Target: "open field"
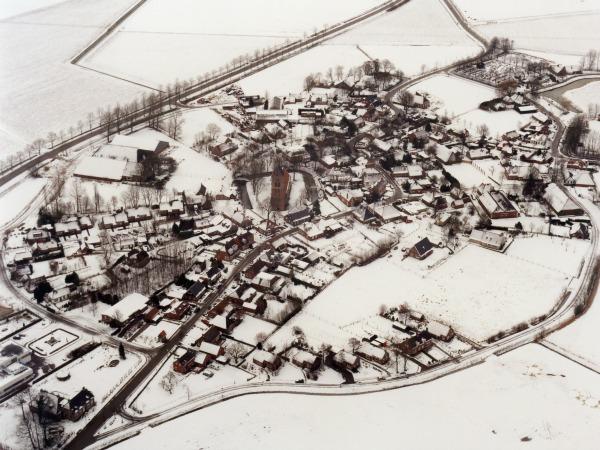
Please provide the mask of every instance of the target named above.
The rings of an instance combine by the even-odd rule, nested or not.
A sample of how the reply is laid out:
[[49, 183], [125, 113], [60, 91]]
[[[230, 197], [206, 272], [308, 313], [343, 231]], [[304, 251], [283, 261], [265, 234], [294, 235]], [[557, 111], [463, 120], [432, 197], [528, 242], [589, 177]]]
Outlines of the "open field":
[[[382, 0], [353, 0], [345, 2], [342, 10], [335, 3], [310, 0], [298, 3], [274, 0], [214, 2], [200, 2], [192, 0], [165, 1], [151, 0], [142, 7], [120, 27], [120, 29], [84, 60], [84, 65], [157, 87], [181, 79], [193, 78], [223, 66], [236, 57], [281, 43], [288, 39], [296, 39], [326, 25], [340, 22], [380, 4]], [[257, 20], [247, 20], [255, 15]], [[154, 63], [161, 60], [159, 66]]]
[[4, 86], [0, 94], [0, 142], [6, 145], [0, 149], [0, 157], [21, 150], [23, 142], [29, 142], [38, 137], [45, 137], [50, 130], [59, 133], [62, 129], [67, 133], [70, 126], [76, 127], [80, 119], [87, 125], [87, 114], [107, 105], [132, 100], [143, 88], [71, 65], [70, 59], [107, 26], [117, 15], [131, 4], [132, 0], [84, 0], [79, 2], [69, 1], [23, 15], [0, 21], [0, 85]]
[[[481, 341], [495, 333], [548, 312], [559, 299], [572, 276], [578, 272], [579, 264], [587, 247], [576, 241], [553, 239], [553, 245], [563, 249], [562, 254], [569, 255], [553, 265], [527, 253], [534, 251], [543, 257], [547, 239], [530, 238], [515, 241], [508, 256], [471, 245], [445, 260], [444, 250], [438, 248], [427, 260], [419, 261], [409, 258], [403, 261], [400, 252], [393, 252], [391, 257], [378, 260], [364, 267], [353, 268], [333, 283], [313, 300], [284, 327], [269, 339], [270, 344], [282, 345], [290, 339], [292, 326], [297, 325], [303, 329], [310, 344], [317, 348], [323, 342], [340, 347], [345, 345], [356, 329], [353, 325], [377, 314], [380, 305], [397, 306], [404, 303], [429, 317], [446, 322], [468, 337]], [[429, 269], [430, 264], [436, 264], [435, 268]]]
[[[567, 448], [590, 450], [596, 447], [595, 437], [599, 422], [597, 409], [600, 396], [597, 375], [547, 350], [532, 344], [470, 369], [431, 383], [393, 391], [358, 396], [330, 397], [272, 394], [245, 396], [195, 412], [157, 427], [144, 429], [141, 434], [116, 446], [116, 450], [138, 450], [154, 446], [174, 447], [184, 450], [194, 450], [210, 442], [212, 448], [228, 450], [244, 447], [271, 449], [304, 449], [316, 442], [324, 448], [344, 448], [353, 450], [394, 446], [401, 440], [401, 446], [417, 450], [449, 448], [502, 450], [506, 449], [561, 450]], [[421, 430], [425, 423], [435, 425], [435, 433], [416, 432], [404, 434], [400, 437], [391, 433], [401, 423], [402, 429]]]
[[371, 58], [388, 59], [407, 75], [415, 75], [425, 68], [446, 65], [459, 59], [477, 54], [480, 47], [458, 26], [440, 0], [422, 0], [417, 2], [411, 2], [387, 15], [375, 18], [345, 33], [331, 41], [332, 45], [360, 46]]

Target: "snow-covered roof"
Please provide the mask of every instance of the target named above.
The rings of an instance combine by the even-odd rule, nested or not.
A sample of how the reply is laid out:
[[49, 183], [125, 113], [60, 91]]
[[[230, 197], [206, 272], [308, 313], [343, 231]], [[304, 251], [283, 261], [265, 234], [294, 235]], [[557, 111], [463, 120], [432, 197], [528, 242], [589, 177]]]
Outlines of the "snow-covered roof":
[[134, 313], [143, 309], [148, 301], [148, 297], [138, 293], [133, 293], [128, 295], [120, 301], [103, 312], [103, 315], [117, 320], [122, 321], [128, 318]]
[[209, 354], [213, 356], [217, 356], [220, 354], [221, 346], [204, 341], [203, 341], [200, 346], [199, 350], [202, 352]]
[[138, 149], [149, 151], [155, 151], [161, 141], [157, 139], [150, 136], [136, 135], [116, 135], [112, 140], [111, 144], [117, 146], [132, 147]]
[[84, 177], [100, 178], [103, 179], [117, 181], [121, 181], [128, 161], [105, 158], [88, 156], [83, 158], [74, 171], [74, 175]]
[[557, 213], [562, 213], [560, 212], [567, 211], [576, 210], [580, 209], [555, 183], [551, 183], [547, 188], [544, 194], [545, 199], [553, 210]]

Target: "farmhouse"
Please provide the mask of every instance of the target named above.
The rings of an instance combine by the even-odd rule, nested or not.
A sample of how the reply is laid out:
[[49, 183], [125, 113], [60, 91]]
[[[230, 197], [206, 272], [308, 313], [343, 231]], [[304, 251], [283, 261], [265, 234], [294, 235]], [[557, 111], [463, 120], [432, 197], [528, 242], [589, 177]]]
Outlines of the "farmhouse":
[[503, 192], [499, 191], [492, 191], [490, 192], [486, 192], [478, 198], [479, 203], [491, 219], [515, 218], [519, 216], [519, 212], [513, 205]]
[[141, 311], [145, 308], [148, 301], [147, 297], [138, 293], [133, 293], [128, 295], [114, 305], [104, 311], [102, 315], [102, 321], [108, 324], [113, 324], [122, 325], [135, 314]]
[[494, 250], [501, 250], [504, 246], [506, 242], [506, 238], [503, 234], [495, 233], [490, 231], [480, 230], [475, 229], [471, 233], [469, 240], [471, 242], [481, 246], [487, 248]]
[[408, 255], [417, 259], [422, 260], [428, 257], [433, 253], [433, 245], [428, 238], [424, 238], [418, 242], [412, 247], [408, 250]]
[[281, 363], [281, 359], [277, 355], [261, 350], [257, 350], [253, 356], [253, 363], [262, 368], [268, 369], [272, 371], [276, 370], [280, 367]]
[[568, 197], [566, 193], [562, 191], [558, 185], [551, 183], [547, 188], [544, 194], [544, 198], [554, 213], [559, 216], [576, 215], [582, 215], [583, 211], [577, 204]]
[[90, 156], [85, 156], [77, 166], [74, 172], [74, 176], [87, 179], [103, 181], [114, 181], [119, 182], [123, 179], [126, 169], [127, 161], [114, 159], [105, 158]]
[[169, 148], [169, 143], [158, 139], [147, 136], [133, 135], [116, 135], [111, 142], [112, 145], [123, 147], [127, 147], [135, 149], [137, 153], [137, 162], [141, 162], [150, 156], [154, 156]]

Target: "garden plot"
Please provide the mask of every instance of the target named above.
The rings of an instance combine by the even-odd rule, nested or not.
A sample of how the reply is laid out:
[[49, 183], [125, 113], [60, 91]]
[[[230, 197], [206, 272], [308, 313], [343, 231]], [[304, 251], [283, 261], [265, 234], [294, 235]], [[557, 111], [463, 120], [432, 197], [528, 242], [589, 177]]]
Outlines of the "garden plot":
[[[0, 85], [4, 86], [0, 94], [0, 128], [11, 135], [12, 145], [0, 149], [0, 159], [7, 154], [22, 150], [21, 142], [30, 142], [37, 137], [45, 137], [49, 131], [67, 131], [70, 126], [76, 127], [79, 120], [86, 122], [86, 114], [110, 104], [126, 102], [142, 92], [143, 88], [71, 65], [68, 61], [95, 37], [123, 11], [131, 5], [131, 0], [84, 0], [79, 2], [67, 1], [23, 15], [6, 19], [0, 23], [0, 61], [10, 61], [10, 64], [0, 64]], [[11, 3], [22, 3], [12, 0]]]
[[[177, 448], [181, 450], [194, 450], [210, 442], [213, 447], [223, 449], [249, 448], [298, 450], [307, 448], [309, 440], [322, 448], [341, 448], [352, 450], [371, 448], [399, 448], [398, 439], [402, 441], [401, 447], [417, 450], [448, 448], [501, 450], [518, 448], [541, 450], [573, 448], [591, 450], [597, 446], [598, 404], [600, 392], [596, 374], [536, 345], [532, 344], [469, 369], [431, 383], [373, 394], [335, 397], [274, 394], [240, 397], [181, 417], [160, 426], [145, 428], [140, 434], [115, 446], [115, 450], [144, 450], [148, 448]], [[422, 430], [425, 424], [435, 423], [435, 433], [406, 433], [401, 437], [388, 431], [398, 428], [398, 422], [409, 429]], [[290, 439], [292, 429], [307, 439]]]
[[28, 347], [41, 356], [49, 356], [55, 354], [80, 338], [75, 334], [60, 328], [58, 328], [30, 343]]
[[277, 326], [271, 323], [251, 316], [245, 315], [241, 323], [233, 330], [232, 337], [235, 339], [251, 345], [256, 345], [258, 340], [256, 335], [263, 334], [268, 336], [275, 330]]
[[[331, 25], [347, 19], [380, 4], [383, 0], [351, 0], [344, 3], [344, 8], [339, 8], [335, 2], [322, 2], [318, 0], [308, 0], [298, 3], [275, 0], [213, 2], [190, 0], [164, 1], [150, 0], [131, 16], [124, 24], [84, 61], [85, 65], [133, 80], [154, 86], [165, 85], [179, 79], [193, 78], [223, 66], [241, 55], [254, 55], [255, 51], [281, 44], [288, 39], [297, 39], [327, 24]], [[261, 17], [256, 20], [248, 20], [249, 17]], [[155, 61], [162, 61], [157, 67]]]
[[600, 80], [595, 82], [592, 82], [578, 89], [569, 90], [564, 93], [564, 97], [571, 101], [574, 105], [582, 111], [587, 111], [589, 104], [600, 104]]
[[218, 126], [221, 131], [220, 135], [225, 135], [235, 131], [235, 128], [227, 121], [211, 108], [198, 108], [184, 111], [183, 116], [183, 124], [180, 142], [190, 148], [193, 146], [196, 134], [206, 132], [207, 125], [214, 124]]
[[[437, 257], [442, 250], [436, 249], [431, 257], [423, 261], [408, 258], [404, 260], [399, 252], [393, 252], [391, 257], [378, 260], [366, 266], [352, 268], [306, 305], [303, 310], [268, 340], [278, 346], [290, 341], [291, 327], [298, 326], [303, 329], [310, 344], [317, 347], [324, 342], [339, 348], [345, 345], [350, 337], [362, 338], [361, 328], [368, 329], [368, 318], [378, 313], [381, 304], [391, 307], [405, 303], [412, 309], [449, 324], [466, 336], [481, 341], [497, 332], [547, 313], [559, 300], [571, 278], [555, 269], [549, 269], [535, 262], [531, 262], [484, 249], [473, 245], [469, 245], [448, 258], [443, 257], [432, 269], [429, 259]], [[545, 242], [532, 237], [531, 246], [541, 248]], [[363, 321], [363, 327], [348, 326]]]
[[[160, 412], [170, 407], [176, 406], [199, 395], [216, 391], [223, 387], [244, 383], [254, 375], [235, 367], [227, 365], [212, 364], [201, 373], [197, 374], [192, 372], [185, 375], [179, 374], [173, 371], [173, 363], [176, 357], [170, 356], [130, 405], [143, 414], [150, 414]], [[204, 374], [214, 374], [209, 377]]]
[[489, 183], [490, 179], [473, 165], [468, 163], [461, 163], [452, 165], [444, 166], [447, 171], [460, 182], [461, 186], [466, 189], [470, 189], [478, 186], [484, 183]]
[[479, 45], [457, 24], [441, 2], [437, 0], [424, 0], [417, 2], [410, 2], [388, 14], [373, 19], [351, 30], [332, 40], [330, 44], [337, 45], [358, 46], [372, 58], [388, 59], [407, 75], [415, 75], [424, 69], [446, 65], [462, 58], [475, 55], [480, 51]]
[[[447, 75], [434, 75], [408, 89], [412, 92], [426, 92], [441, 102], [437, 112], [447, 114], [456, 125], [467, 128], [476, 134], [478, 125], [486, 124], [492, 137], [518, 128], [526, 121], [528, 116], [523, 116], [514, 111], [491, 112], [480, 110], [479, 106], [482, 102], [490, 100], [496, 97], [495, 91], [490, 87], [459, 77]], [[464, 95], [464, 92], [469, 92], [469, 95]]]

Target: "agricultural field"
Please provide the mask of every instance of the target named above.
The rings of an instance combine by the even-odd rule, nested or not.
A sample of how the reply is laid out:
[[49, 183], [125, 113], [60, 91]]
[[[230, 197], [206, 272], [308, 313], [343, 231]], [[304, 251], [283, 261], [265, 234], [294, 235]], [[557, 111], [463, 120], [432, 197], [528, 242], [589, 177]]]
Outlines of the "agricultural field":
[[[494, 89], [485, 85], [459, 77], [448, 75], [435, 75], [412, 86], [409, 90], [413, 92], [426, 92], [439, 101], [437, 112], [446, 115], [451, 118], [454, 124], [477, 134], [477, 127], [483, 124], [487, 125], [491, 136], [496, 136], [518, 128], [529, 120], [529, 116], [520, 114], [513, 110], [490, 112], [479, 109], [479, 105], [483, 102], [497, 97]], [[464, 95], [465, 90], [469, 91], [469, 95]]]
[[245, 396], [194, 412], [160, 426], [144, 429], [139, 435], [116, 446], [117, 450], [140, 450], [153, 446], [175, 446], [183, 450], [193, 450], [209, 440], [215, 448], [234, 449], [242, 446], [265, 449], [305, 449], [308, 441], [302, 438], [291, 438], [289, 430], [293, 427], [298, 436], [307, 436], [327, 448], [365, 449], [395, 439], [386, 435], [401, 422], [403, 427], [418, 430], [426, 423], [435, 423], [435, 433], [408, 433], [402, 436], [402, 446], [417, 450], [436, 448], [484, 448], [494, 450], [517, 448], [540, 450], [574, 448], [585, 450], [595, 448], [595, 431], [598, 424], [597, 410], [600, 397], [596, 374], [535, 344], [531, 344], [470, 369], [431, 383], [368, 395], [332, 397], [280, 394], [263, 394], [258, 402], [256, 396]]
[[[237, 57], [282, 43], [289, 39], [297, 39], [317, 29], [343, 21], [380, 4], [382, 0], [353, 0], [345, 2], [343, 10], [335, 3], [310, 0], [300, 3], [265, 0], [249, 2], [242, 0], [223, 2], [200, 2], [192, 0], [180, 0], [167, 2], [150, 0], [132, 16], [106, 41], [84, 61], [84, 65], [155, 87], [168, 84], [176, 80], [193, 78], [219, 68]], [[260, 20], [246, 20], [254, 14], [259, 16]], [[154, 65], [160, 59], [161, 65]]]
[[351, 30], [332, 40], [327, 44], [354, 47], [358, 46], [372, 58], [388, 59], [407, 75], [411, 76], [419, 73], [425, 69], [446, 65], [465, 57], [473, 56], [480, 51], [480, 46], [456, 23], [440, 0], [423, 0], [416, 2], [411, 2], [387, 15], [375, 18]]
[[[65, 1], [20, 16], [3, 19], [0, 24], [0, 83], [3, 87], [0, 97], [0, 158], [23, 149], [23, 145], [39, 137], [44, 137], [51, 131], [58, 133], [62, 130], [67, 134], [70, 126], [77, 127], [80, 120], [87, 126], [87, 114], [107, 105], [131, 100], [143, 91], [141, 87], [72, 65], [69, 61], [122, 12], [132, 4], [132, 0], [84, 0], [79, 2]], [[26, 2], [32, 5], [37, 2]]]

